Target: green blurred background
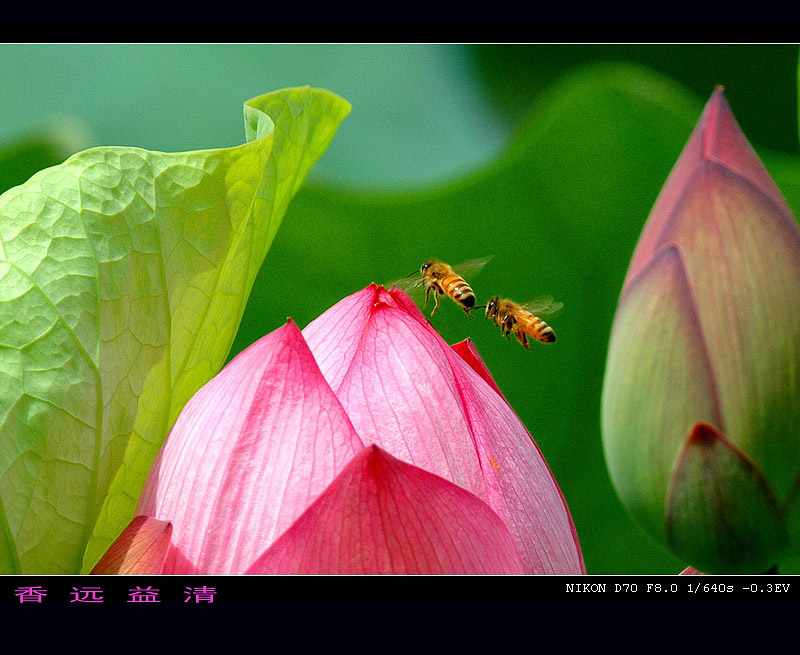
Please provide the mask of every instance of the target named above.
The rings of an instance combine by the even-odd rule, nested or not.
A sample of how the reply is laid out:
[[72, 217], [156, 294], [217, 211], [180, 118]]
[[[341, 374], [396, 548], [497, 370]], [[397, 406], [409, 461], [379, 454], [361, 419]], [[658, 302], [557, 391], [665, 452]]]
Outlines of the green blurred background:
[[[307, 84], [330, 89], [350, 101], [354, 108], [291, 206], [257, 280], [230, 355], [279, 326], [289, 315], [302, 326], [344, 296], [369, 284], [402, 277], [430, 256], [454, 263], [490, 254], [496, 257], [472, 283], [480, 298], [497, 293], [522, 301], [547, 292], [563, 302], [566, 308], [551, 322], [559, 338], [553, 346], [534, 345], [529, 353], [480, 318], [469, 322], [455, 305], [447, 301], [431, 321], [450, 343], [471, 337], [505, 394], [536, 439], [565, 494], [577, 528], [589, 574], [678, 573], [684, 566], [633, 525], [613, 492], [603, 461], [599, 422], [600, 395], [608, 337], [620, 289], [635, 243], [656, 197], [715, 85], [722, 84], [735, 116], [797, 214], [800, 207], [800, 159], [797, 152], [797, 45], [366, 45], [221, 45], [62, 45], [0, 44], [0, 69], [5, 101], [0, 108], [0, 192], [78, 150], [94, 145], [128, 145], [168, 151], [234, 146], [243, 140], [242, 102], [277, 88]], [[781, 572], [800, 573], [800, 562], [788, 562]]]

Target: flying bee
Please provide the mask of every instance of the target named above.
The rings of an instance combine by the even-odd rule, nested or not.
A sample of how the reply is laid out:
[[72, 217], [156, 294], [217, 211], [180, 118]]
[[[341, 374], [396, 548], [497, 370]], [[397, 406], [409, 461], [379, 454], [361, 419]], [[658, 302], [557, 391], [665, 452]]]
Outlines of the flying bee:
[[407, 277], [392, 283], [410, 294], [423, 288], [425, 292], [425, 303], [423, 308], [427, 307], [431, 293], [434, 293], [435, 305], [430, 315], [435, 314], [439, 304], [439, 295], [447, 295], [452, 299], [471, 317], [470, 311], [475, 308], [476, 297], [472, 289], [463, 277], [478, 273], [492, 257], [491, 256], [469, 261], [454, 267], [435, 259], [429, 259], [423, 263], [418, 274], [414, 273]]
[[563, 303], [555, 301], [551, 296], [540, 296], [526, 303], [520, 304], [508, 299], [495, 296], [490, 298], [485, 308], [485, 317], [494, 321], [501, 329], [503, 335], [509, 338], [512, 332], [525, 348], [529, 350], [528, 336], [544, 343], [550, 343], [555, 342], [556, 336], [553, 330], [540, 316], [549, 316], [554, 315], [563, 307]]

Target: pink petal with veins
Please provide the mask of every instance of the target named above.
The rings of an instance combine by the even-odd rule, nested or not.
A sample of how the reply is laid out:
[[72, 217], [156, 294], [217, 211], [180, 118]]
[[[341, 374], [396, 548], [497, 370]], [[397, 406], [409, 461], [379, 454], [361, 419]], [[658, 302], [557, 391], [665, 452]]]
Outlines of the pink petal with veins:
[[565, 500], [545, 460], [530, 434], [508, 403], [466, 364], [457, 354], [449, 352], [453, 374], [460, 391], [461, 398], [481, 464], [481, 468], [488, 491], [487, 502], [509, 527], [522, 558], [527, 574], [573, 574], [586, 573], [576, 531]]
[[238, 355], [191, 399], [177, 420], [155, 464], [141, 497], [138, 513], [173, 522], [173, 550], [166, 564], [164, 573], [241, 574], [267, 546], [295, 521], [363, 446], [336, 397], [332, 393], [296, 326], [291, 322], [264, 337]]
[[524, 573], [509, 530], [487, 505], [468, 492], [444, 479], [396, 459], [373, 444], [358, 454], [329, 487], [296, 522], [251, 568], [247, 573], [320, 574], [487, 574]]
[[478, 354], [472, 340], [468, 338], [453, 345], [452, 349], [502, 397], [505, 398], [490, 373], [488, 369]]
[[[338, 304], [304, 329], [304, 336], [319, 362], [336, 362], [336, 367], [320, 366], [365, 443], [374, 443], [399, 458], [460, 485], [490, 505], [506, 523], [513, 536], [527, 573], [581, 573], [584, 569], [571, 518], [557, 484], [524, 425], [495, 389], [441, 339], [404, 292], [371, 286], [371, 294], [360, 293], [347, 299], [346, 309], [359, 318], [346, 323]], [[332, 324], [345, 326], [344, 347], [341, 352], [326, 326]], [[361, 306], [354, 312], [352, 301], [356, 297]]]
[[[486, 498], [486, 490], [469, 427], [446, 353], [451, 349], [425, 321], [421, 323], [416, 306], [413, 313], [382, 288], [373, 285], [337, 304], [306, 327], [303, 334], [321, 369], [349, 416], [355, 429], [365, 444], [375, 443], [396, 457], [456, 483], [482, 498]], [[357, 299], [360, 305], [353, 307], [352, 299]]]

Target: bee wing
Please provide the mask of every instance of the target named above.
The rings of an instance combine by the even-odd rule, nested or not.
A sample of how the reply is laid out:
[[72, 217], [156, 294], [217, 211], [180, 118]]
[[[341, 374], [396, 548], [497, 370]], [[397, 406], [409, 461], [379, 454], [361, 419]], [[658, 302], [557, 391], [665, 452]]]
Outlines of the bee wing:
[[413, 275], [391, 281], [384, 285], [385, 289], [390, 289], [395, 286], [408, 293], [421, 290], [423, 286], [423, 278], [418, 274], [411, 274]]
[[552, 296], [544, 295], [535, 298], [525, 303], [521, 304], [522, 309], [531, 313], [538, 317], [549, 316], [555, 316], [563, 307], [563, 303], [554, 300]]
[[468, 278], [478, 274], [483, 268], [493, 257], [493, 255], [488, 256], [468, 261], [453, 267], [454, 272], [461, 277]]
[[387, 290], [391, 290], [394, 286], [408, 294], [414, 302], [419, 305], [424, 301], [423, 283], [423, 279], [419, 273], [416, 273], [403, 278], [391, 281], [384, 285]]

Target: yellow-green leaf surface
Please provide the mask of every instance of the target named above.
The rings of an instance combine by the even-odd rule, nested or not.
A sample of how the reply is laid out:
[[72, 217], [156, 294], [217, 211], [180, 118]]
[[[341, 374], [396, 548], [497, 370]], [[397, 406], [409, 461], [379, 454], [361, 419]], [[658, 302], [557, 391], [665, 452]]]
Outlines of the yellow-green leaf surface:
[[139, 492], [159, 447], [186, 400], [222, 366], [236, 332], [252, 285], [289, 201], [351, 107], [330, 92], [299, 87], [264, 95], [245, 103], [246, 144], [231, 148], [166, 154], [127, 147], [102, 147], [83, 151], [0, 195], [0, 573], [61, 574], [89, 570], [132, 518]]

